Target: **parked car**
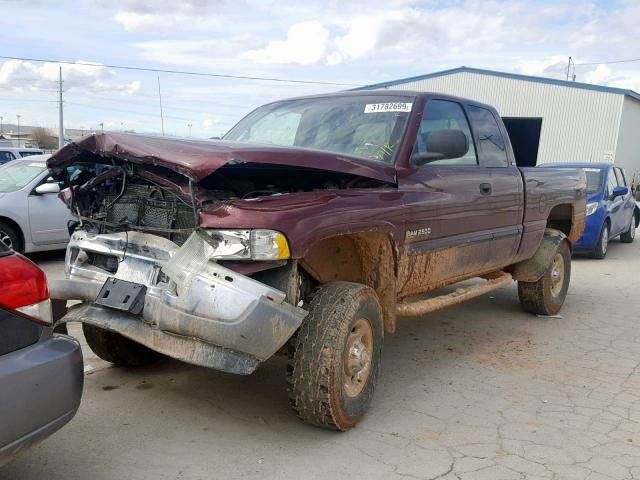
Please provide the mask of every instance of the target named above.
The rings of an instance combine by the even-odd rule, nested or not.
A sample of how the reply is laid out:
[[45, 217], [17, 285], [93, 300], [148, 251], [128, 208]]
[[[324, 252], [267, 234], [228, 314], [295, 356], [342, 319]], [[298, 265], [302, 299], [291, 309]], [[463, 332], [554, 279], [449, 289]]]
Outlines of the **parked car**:
[[41, 155], [44, 153], [42, 150], [34, 148], [27, 148], [5, 147], [0, 147], [0, 165], [16, 159], [18, 158], [22, 158], [34, 155]]
[[34, 263], [9, 249], [0, 242], [0, 392], [0, 466], [12, 459], [18, 452], [50, 435], [72, 419], [79, 406], [84, 382], [83, 362], [80, 345], [76, 340], [68, 336], [53, 333], [51, 304], [45, 275]]
[[559, 168], [581, 168], [585, 171], [587, 180], [587, 201], [585, 227], [583, 234], [575, 245], [575, 251], [600, 259], [605, 258], [608, 248], [609, 240], [619, 236], [622, 243], [630, 243], [634, 241], [636, 230], [640, 221], [640, 210], [637, 205], [624, 170], [611, 164], [582, 162], [544, 165]]
[[[383, 335], [395, 332], [397, 316], [419, 316], [458, 303], [517, 280], [522, 308], [541, 315], [558, 313], [568, 292], [573, 244], [583, 232], [586, 180], [583, 171], [516, 167], [505, 127], [492, 106], [433, 93], [387, 92], [351, 92], [281, 101], [260, 107], [238, 123], [221, 141], [196, 141], [111, 133], [88, 136], [60, 150], [47, 161], [52, 173], [64, 179], [66, 168], [94, 166], [94, 174], [63, 191], [63, 198], [82, 223], [72, 235], [66, 258], [67, 278], [51, 284], [54, 299], [83, 301], [70, 307], [62, 321], [81, 321], [87, 342], [99, 357], [119, 365], [143, 365], [158, 352], [190, 363], [245, 375], [287, 345], [289, 394], [293, 408], [302, 419], [319, 426], [343, 430], [354, 427], [369, 406], [379, 373]], [[415, 300], [415, 296], [475, 277], [486, 280], [431, 299]]]
[[46, 165], [46, 161], [50, 155], [39, 155], [17, 160], [0, 166], [0, 241], [14, 250], [27, 253], [39, 251], [65, 249], [69, 239], [68, 222], [74, 218], [65, 206], [58, 198], [59, 189], [66, 186], [65, 181], [58, 182], [51, 177]]

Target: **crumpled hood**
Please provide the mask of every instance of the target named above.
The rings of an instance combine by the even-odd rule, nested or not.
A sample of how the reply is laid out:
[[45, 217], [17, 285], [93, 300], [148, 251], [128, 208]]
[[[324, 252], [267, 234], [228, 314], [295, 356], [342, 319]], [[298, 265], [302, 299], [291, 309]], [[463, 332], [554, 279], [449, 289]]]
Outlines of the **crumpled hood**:
[[196, 182], [200, 181], [228, 163], [259, 163], [311, 168], [346, 173], [396, 184], [396, 173], [393, 166], [354, 157], [308, 149], [223, 141], [212, 141], [146, 136], [131, 134], [108, 132], [89, 135], [67, 145], [50, 157], [47, 162], [48, 168], [65, 167], [79, 161], [91, 161], [91, 156], [112, 157], [144, 165], [159, 165], [177, 172]]

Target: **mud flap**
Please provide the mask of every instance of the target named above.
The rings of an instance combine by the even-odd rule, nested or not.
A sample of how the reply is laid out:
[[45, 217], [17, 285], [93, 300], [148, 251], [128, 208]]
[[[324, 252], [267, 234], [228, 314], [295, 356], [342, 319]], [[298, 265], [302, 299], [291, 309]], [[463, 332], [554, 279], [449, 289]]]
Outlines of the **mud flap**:
[[526, 282], [536, 282], [546, 273], [561, 243], [568, 239], [562, 231], [546, 228], [543, 239], [534, 256], [515, 265], [512, 275], [514, 280]]

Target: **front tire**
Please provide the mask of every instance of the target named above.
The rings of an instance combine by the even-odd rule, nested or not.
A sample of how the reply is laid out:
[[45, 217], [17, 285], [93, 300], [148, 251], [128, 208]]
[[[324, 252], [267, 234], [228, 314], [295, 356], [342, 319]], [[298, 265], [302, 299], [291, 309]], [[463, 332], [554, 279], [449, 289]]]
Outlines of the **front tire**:
[[82, 323], [82, 329], [87, 343], [96, 356], [106, 361], [119, 366], [137, 367], [147, 365], [156, 361], [159, 355], [154, 351], [117, 333], [85, 323]]
[[322, 285], [315, 290], [307, 306], [309, 313], [291, 343], [287, 373], [288, 392], [292, 408], [300, 418], [307, 422], [320, 427], [344, 431], [354, 427], [368, 410], [375, 388], [380, 366], [384, 331], [381, 308], [376, 294], [370, 287], [350, 282], [333, 282]]
[[620, 238], [621, 242], [626, 243], [631, 243], [633, 242], [635, 238], [636, 228], [636, 218], [635, 214], [633, 214], [631, 220], [628, 230], [620, 235]]
[[566, 297], [570, 281], [571, 267], [571, 252], [567, 242], [563, 241], [560, 245], [546, 273], [536, 282], [518, 282], [518, 294], [521, 305], [524, 310], [535, 314], [544, 315], [556, 315], [560, 310]]
[[601, 230], [600, 235], [598, 241], [591, 254], [591, 257], [597, 259], [605, 259], [608, 250], [609, 238], [609, 226], [607, 221], [605, 221]]
[[22, 252], [22, 247], [20, 237], [15, 229], [3, 222], [0, 222], [0, 242], [4, 243], [8, 247], [12, 249], [17, 252]]

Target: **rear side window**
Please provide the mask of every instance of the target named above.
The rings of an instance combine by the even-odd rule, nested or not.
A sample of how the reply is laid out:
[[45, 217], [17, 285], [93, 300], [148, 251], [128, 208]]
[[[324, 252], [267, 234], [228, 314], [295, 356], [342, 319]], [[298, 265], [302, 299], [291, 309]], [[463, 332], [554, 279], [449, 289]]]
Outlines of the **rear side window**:
[[12, 152], [6, 151], [0, 151], [0, 163], [4, 163], [15, 159], [16, 158]]
[[472, 127], [475, 137], [478, 150], [478, 157], [481, 165], [489, 167], [504, 167], [508, 166], [508, 160], [505, 141], [495, 118], [491, 111], [477, 106], [468, 106], [468, 110]]
[[455, 102], [442, 100], [431, 100], [426, 105], [418, 133], [414, 149], [414, 153], [430, 153], [427, 148], [428, 138], [431, 132], [449, 129], [460, 130], [466, 135], [469, 143], [469, 151], [463, 156], [458, 158], [430, 161], [427, 165], [477, 165], [477, 158], [471, 133], [467, 119], [461, 105]]

